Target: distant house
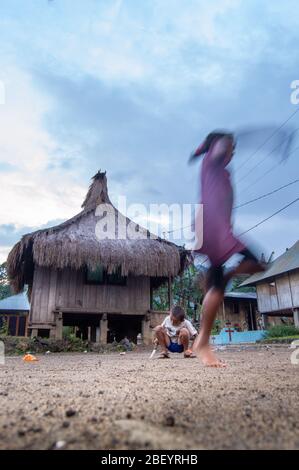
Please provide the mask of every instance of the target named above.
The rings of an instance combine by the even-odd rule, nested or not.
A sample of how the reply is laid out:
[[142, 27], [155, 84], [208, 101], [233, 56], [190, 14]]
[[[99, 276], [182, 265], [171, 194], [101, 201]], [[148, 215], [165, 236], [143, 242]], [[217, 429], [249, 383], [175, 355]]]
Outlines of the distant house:
[[16, 336], [27, 336], [28, 326], [28, 322], [30, 306], [28, 300], [26, 293], [20, 293], [20, 294], [11, 296], [4, 299], [0, 301], [0, 328], [6, 327], [9, 335]]
[[[28, 285], [31, 306], [30, 310], [29, 331], [32, 336], [52, 337], [58, 339], [62, 338], [64, 326], [74, 327], [77, 335], [84, 339], [103, 344], [115, 340], [119, 341], [126, 336], [135, 343], [141, 332], [145, 343], [151, 343], [151, 330], [160, 318], [160, 312], [152, 311], [153, 290], [163, 283], [168, 282], [169, 303], [171, 304], [171, 280], [184, 269], [187, 252], [179, 246], [153, 235], [123, 215], [112, 205], [108, 193], [106, 173], [98, 172], [94, 177], [86, 197], [82, 205], [82, 211], [62, 224], [25, 235], [15, 246], [9, 254], [7, 264], [10, 281], [15, 292], [21, 292]], [[98, 227], [103, 226], [102, 238], [98, 236]]]
[[257, 295], [253, 292], [243, 293], [245, 292], [227, 292], [225, 295], [224, 300], [217, 314], [216, 319], [220, 321], [223, 327], [228, 323], [237, 328], [243, 331], [246, 330], [250, 331], [259, 329], [260, 325], [257, 316]]
[[241, 284], [241, 286], [256, 286], [258, 307], [260, 313], [264, 316], [266, 322], [269, 318], [278, 319], [282, 317], [288, 317], [294, 320], [295, 325], [299, 327], [299, 239], [292, 247], [271, 263], [265, 272], [253, 275]]

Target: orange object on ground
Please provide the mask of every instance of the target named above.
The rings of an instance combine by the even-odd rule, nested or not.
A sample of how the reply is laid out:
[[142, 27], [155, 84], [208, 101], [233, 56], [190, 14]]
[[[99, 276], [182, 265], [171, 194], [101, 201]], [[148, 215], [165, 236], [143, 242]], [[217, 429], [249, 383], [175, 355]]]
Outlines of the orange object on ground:
[[28, 362], [34, 362], [39, 360], [34, 356], [32, 354], [28, 354], [28, 353], [23, 357], [23, 361]]

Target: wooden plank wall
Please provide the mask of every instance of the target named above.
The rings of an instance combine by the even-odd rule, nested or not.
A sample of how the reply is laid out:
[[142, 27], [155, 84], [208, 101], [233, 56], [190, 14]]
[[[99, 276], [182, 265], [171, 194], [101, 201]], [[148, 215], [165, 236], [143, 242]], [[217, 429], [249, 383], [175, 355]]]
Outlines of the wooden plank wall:
[[289, 279], [288, 274], [284, 275], [276, 278], [276, 284], [278, 299], [279, 308], [282, 309], [287, 309], [292, 308], [292, 298]]
[[76, 271], [68, 269], [62, 271], [50, 270], [38, 266], [35, 271], [32, 295], [31, 312], [30, 322], [37, 324], [53, 323], [53, 310], [61, 308], [76, 309], [82, 309], [82, 312], [97, 308], [100, 312], [109, 313], [140, 314], [145, 314], [150, 308], [150, 279], [146, 277], [129, 277], [127, 281], [127, 286], [97, 285], [91, 285], [85, 284], [85, 279], [83, 271]]
[[270, 292], [270, 287], [268, 283], [266, 284], [258, 284], [257, 287], [257, 291], [258, 309], [260, 313], [272, 311]]
[[30, 321], [35, 324], [39, 324], [50, 323], [53, 321], [53, 317], [51, 313], [55, 305], [56, 279], [56, 273], [54, 270], [53, 274], [49, 269], [42, 267], [38, 267], [35, 269], [34, 276], [32, 294], [31, 300]]
[[299, 308], [299, 270], [276, 277], [275, 281], [277, 293], [270, 289], [270, 284], [267, 282], [257, 285], [258, 303], [259, 311], [262, 313], [279, 311], [280, 310], [286, 310], [294, 308]]
[[[247, 301], [237, 301], [236, 302], [239, 306], [239, 313], [234, 313], [233, 309], [234, 305], [234, 301], [225, 301], [224, 308], [224, 312], [222, 303], [216, 315], [216, 319], [221, 321], [224, 328], [225, 323], [229, 322], [233, 325], [238, 323], [242, 328], [246, 321], [246, 307], [250, 303]], [[254, 313], [254, 306], [253, 311]]]
[[291, 289], [293, 301], [293, 304], [294, 308], [299, 308], [299, 270], [297, 271], [295, 271], [289, 274], [290, 280]]

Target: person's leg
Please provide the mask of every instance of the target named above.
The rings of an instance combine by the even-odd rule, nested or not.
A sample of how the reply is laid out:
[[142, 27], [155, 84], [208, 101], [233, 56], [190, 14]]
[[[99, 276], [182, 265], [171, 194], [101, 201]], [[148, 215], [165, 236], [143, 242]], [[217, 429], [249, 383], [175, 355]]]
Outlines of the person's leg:
[[190, 335], [188, 329], [186, 328], [182, 328], [180, 331], [178, 339], [178, 344], [182, 345], [184, 349], [184, 352], [188, 350], [189, 348]]
[[236, 276], [240, 274], [247, 274], [249, 275], [265, 271], [266, 267], [260, 262], [250, 250], [246, 249], [240, 254], [243, 254], [244, 258], [237, 267], [233, 268], [232, 270], [225, 274], [224, 278], [225, 282], [225, 286], [229, 281], [229, 280]]
[[204, 365], [211, 367], [223, 367], [226, 365], [219, 360], [218, 360], [216, 356], [212, 350], [209, 343], [211, 331], [214, 323], [217, 312], [223, 300], [224, 296], [223, 290], [215, 287], [211, 287], [205, 296], [203, 303], [202, 316], [201, 325], [199, 333], [193, 345], [193, 350], [196, 355], [200, 358]]
[[251, 274], [263, 271], [265, 268], [248, 249], [243, 251], [244, 258], [239, 265], [228, 273], [223, 276], [223, 270], [221, 266], [217, 267], [211, 267], [207, 275], [207, 291], [203, 303], [201, 328], [199, 334], [194, 343], [193, 348], [194, 352], [199, 356], [204, 364], [208, 366], [218, 367], [222, 367], [224, 364], [219, 361], [213, 352], [209, 344], [210, 335], [217, 312], [220, 306], [223, 301], [225, 288], [229, 280], [234, 276], [240, 274]]
[[168, 347], [170, 343], [170, 341], [169, 337], [166, 332], [163, 326], [160, 325], [155, 328], [155, 333], [160, 346], [161, 346], [163, 352], [168, 354]]

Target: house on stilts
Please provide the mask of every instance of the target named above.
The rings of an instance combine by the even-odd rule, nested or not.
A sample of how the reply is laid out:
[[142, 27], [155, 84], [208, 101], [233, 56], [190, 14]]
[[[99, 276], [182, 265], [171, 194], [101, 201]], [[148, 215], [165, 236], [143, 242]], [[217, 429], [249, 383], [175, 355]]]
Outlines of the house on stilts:
[[98, 172], [94, 177], [79, 214], [59, 225], [24, 235], [11, 251], [7, 259], [8, 274], [14, 291], [19, 294], [27, 285], [30, 304], [30, 311], [28, 329], [31, 336], [62, 338], [64, 326], [73, 326], [81, 338], [104, 344], [114, 340], [119, 341], [126, 336], [135, 342], [140, 332], [146, 345], [151, 341], [151, 331], [166, 313], [152, 311], [153, 290], [163, 283], [168, 282], [169, 290], [169, 303], [171, 303], [171, 280], [184, 269], [187, 257], [186, 251], [179, 246], [153, 235], [148, 231], [124, 216], [112, 205], [108, 194], [106, 173]]
[[264, 325], [274, 325], [289, 322], [294, 323], [299, 329], [299, 239], [295, 244], [276, 259], [268, 264], [267, 268], [264, 272], [255, 274], [242, 283], [240, 287], [255, 286], [257, 293], [258, 309], [263, 318]]

